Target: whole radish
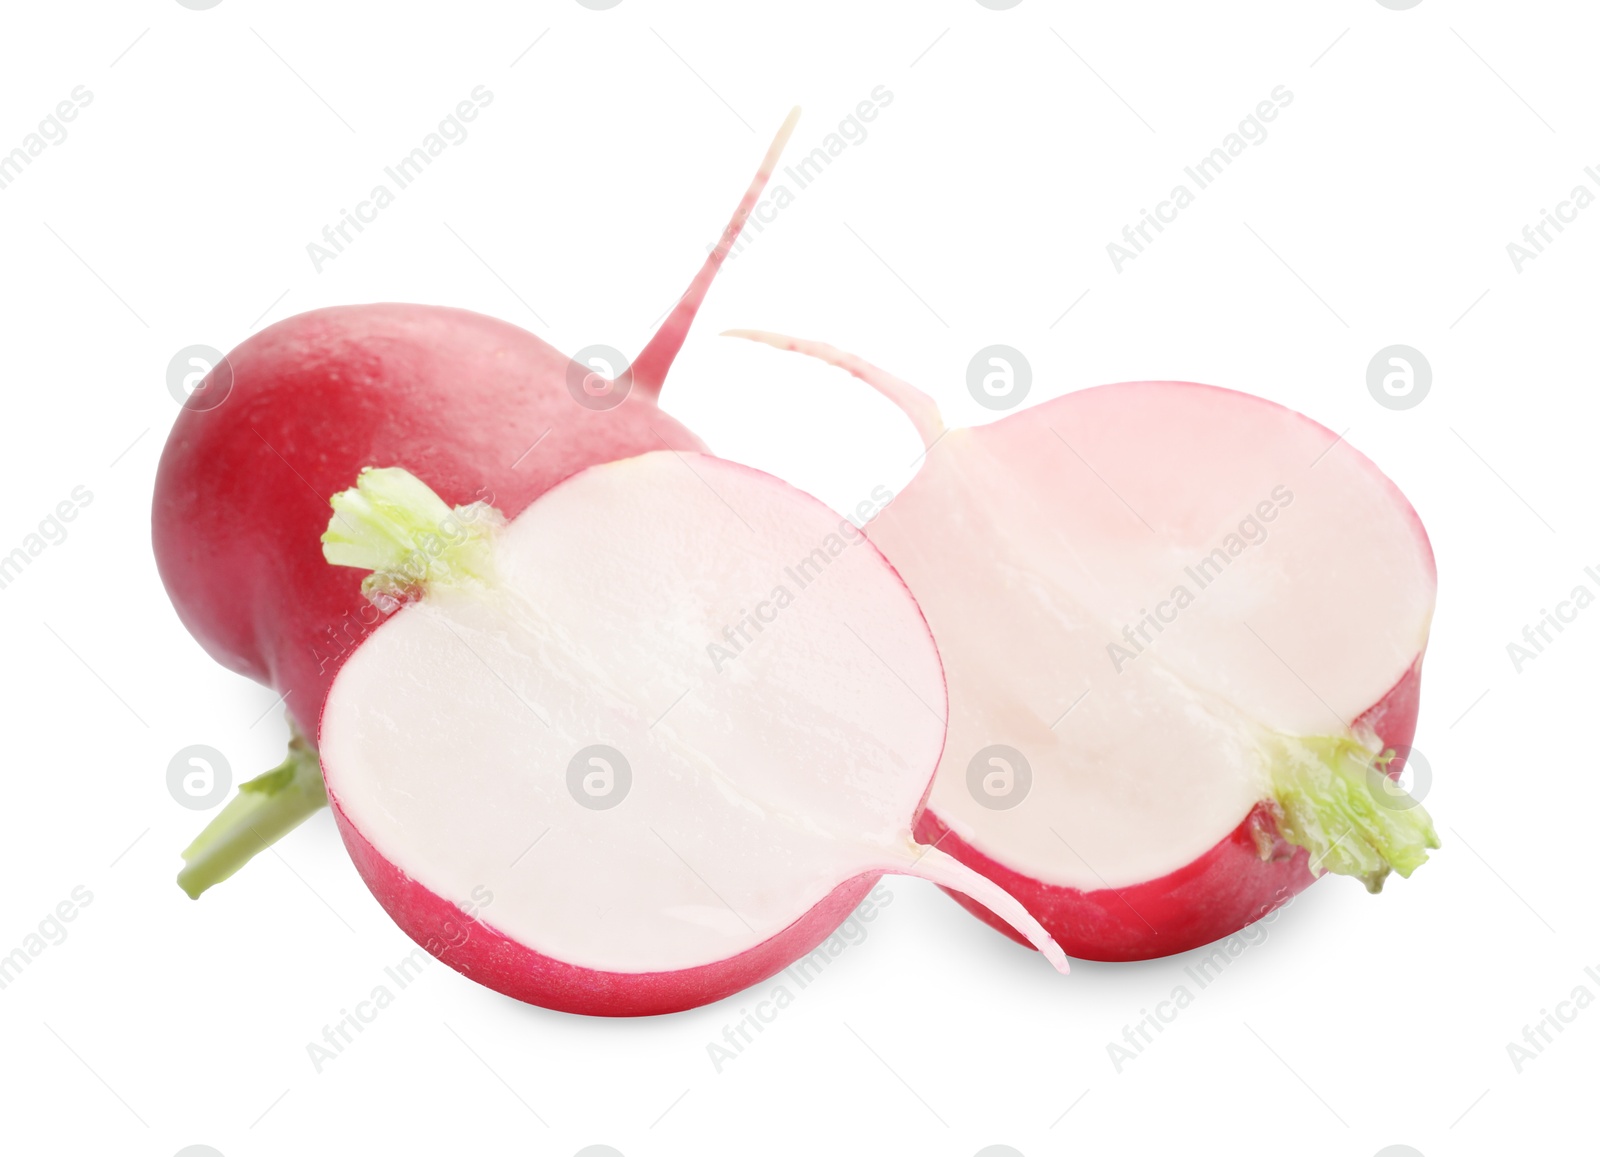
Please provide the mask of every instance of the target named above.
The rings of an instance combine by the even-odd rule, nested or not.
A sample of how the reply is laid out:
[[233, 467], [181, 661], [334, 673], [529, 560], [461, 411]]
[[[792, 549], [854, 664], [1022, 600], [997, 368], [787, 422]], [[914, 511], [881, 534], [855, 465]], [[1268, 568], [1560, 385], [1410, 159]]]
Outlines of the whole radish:
[[333, 678], [352, 649], [382, 620], [383, 612], [362, 596], [357, 575], [325, 565], [317, 540], [327, 522], [327, 501], [366, 467], [402, 465], [423, 475], [450, 504], [489, 501], [512, 517], [542, 492], [588, 466], [660, 449], [699, 450], [702, 443], [655, 404], [662, 382], [711, 283], [768, 179], [798, 116], [798, 108], [785, 121], [714, 251], [628, 373], [611, 383], [513, 324], [465, 311], [428, 305], [386, 304], [324, 308], [277, 323], [238, 346], [201, 383], [180, 413], [162, 454], [153, 494], [152, 541], [161, 576], [181, 620], [213, 658], [281, 693], [296, 734], [284, 765], [248, 783], [186, 852], [180, 883], [192, 897], [221, 880], [324, 803], [321, 778], [310, 742]]
[[[1428, 813], [1395, 784], [1416, 729], [1421, 666], [1437, 588], [1434, 559], [1420, 520], [1394, 484], [1339, 436], [1295, 412], [1241, 393], [1182, 382], [1128, 383], [1073, 392], [976, 428], [946, 430], [933, 400], [905, 382], [829, 345], [740, 330], [738, 335], [815, 356], [855, 374], [897, 403], [921, 433], [927, 453], [916, 477], [868, 529], [924, 608], [946, 667], [951, 706], [948, 743], [918, 834], [1013, 893], [1071, 955], [1103, 960], [1143, 959], [1184, 951], [1226, 936], [1272, 910], [1328, 871], [1354, 876], [1376, 892], [1391, 871], [1407, 876], [1439, 845]], [[956, 896], [983, 919], [1011, 934], [987, 912]]]

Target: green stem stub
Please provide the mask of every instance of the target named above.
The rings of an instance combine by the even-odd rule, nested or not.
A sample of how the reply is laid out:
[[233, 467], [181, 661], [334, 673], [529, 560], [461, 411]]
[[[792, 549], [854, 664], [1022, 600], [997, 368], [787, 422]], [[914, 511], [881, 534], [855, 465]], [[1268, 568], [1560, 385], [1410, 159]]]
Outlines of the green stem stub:
[[324, 557], [332, 564], [372, 571], [363, 582], [362, 592], [378, 603], [417, 595], [430, 586], [490, 581], [493, 573], [492, 537], [505, 521], [495, 508], [482, 502], [451, 508], [423, 482], [403, 468], [363, 468], [354, 487], [333, 496], [330, 502], [334, 513], [322, 538]]
[[229, 877], [256, 855], [267, 848], [328, 803], [319, 761], [311, 744], [293, 727], [286, 760], [277, 767], [240, 785], [239, 791], [182, 854], [185, 864], [177, 879], [180, 886], [192, 899]]
[[1287, 842], [1308, 850], [1313, 873], [1333, 872], [1362, 879], [1370, 892], [1378, 893], [1391, 870], [1406, 878], [1428, 858], [1427, 851], [1441, 846], [1428, 812], [1384, 773], [1393, 752], [1376, 754], [1352, 737], [1279, 738], [1272, 753], [1272, 789], [1279, 832]]

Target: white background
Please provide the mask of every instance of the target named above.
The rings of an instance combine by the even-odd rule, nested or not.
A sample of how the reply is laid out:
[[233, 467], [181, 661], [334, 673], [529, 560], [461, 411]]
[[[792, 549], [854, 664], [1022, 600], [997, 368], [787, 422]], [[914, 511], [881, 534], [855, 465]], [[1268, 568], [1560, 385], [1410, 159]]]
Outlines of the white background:
[[[0, 151], [15, 145], [78, 84], [94, 95], [69, 132], [0, 193], [0, 312], [5, 338], [0, 554], [80, 484], [95, 495], [70, 530], [0, 594], [8, 753], [0, 836], [0, 954], [14, 948], [79, 884], [94, 900], [0, 997], [0, 1147], [9, 1152], [159, 1155], [203, 1142], [226, 1154], [470, 1151], [566, 1155], [602, 1142], [625, 1154], [874, 1153], [1261, 1151], [1362, 1155], [1404, 1142], [1426, 1156], [1589, 1149], [1600, 1010], [1587, 1010], [1518, 1074], [1506, 1046], [1600, 967], [1594, 876], [1596, 610], [1517, 674], [1505, 647], [1600, 562], [1593, 517], [1597, 207], [1518, 274], [1504, 248], [1600, 163], [1593, 8], [1575, 3], [1282, 3], [980, 6], [973, 1], [783, 5], [627, 0], [605, 12], [564, 0], [491, 4], [224, 2], [203, 12], [166, 0], [75, 5], [7, 4], [0, 32]], [[890, 406], [842, 374], [714, 335], [741, 324], [820, 338], [867, 356], [936, 395], [952, 424], [992, 419], [964, 390], [967, 359], [996, 341], [1025, 351], [1038, 399], [1106, 381], [1170, 377], [1222, 384], [1290, 404], [1344, 435], [1402, 485], [1431, 532], [1441, 579], [1418, 735], [1444, 848], [1376, 899], [1337, 877], [1304, 894], [1136, 1060], [1115, 1071], [1106, 1045], [1183, 980], [1184, 959], [1079, 967], [1065, 980], [921, 882], [894, 880], [892, 906], [741, 1055], [716, 1073], [706, 1045], [768, 988], [684, 1015], [630, 1022], [582, 1019], [515, 1004], [434, 964], [337, 1060], [316, 1074], [305, 1049], [412, 947], [365, 892], [324, 813], [198, 904], [173, 885], [179, 851], [205, 820], [167, 794], [167, 761], [189, 743], [218, 747], [241, 779], [278, 761], [285, 733], [272, 693], [216, 667], [177, 623], [150, 558], [148, 511], [155, 461], [177, 411], [164, 379], [172, 354], [195, 342], [228, 349], [270, 322], [325, 304], [404, 299], [469, 307], [522, 324], [564, 351], [601, 341], [634, 353], [695, 270], [790, 105], [806, 107], [790, 158], [809, 150], [879, 84], [894, 102], [724, 273], [667, 385], [664, 406], [722, 453], [781, 474], [839, 506], [910, 477], [918, 442]], [[478, 84], [495, 99], [456, 146], [320, 274], [304, 248]], [[1104, 248], [1280, 84], [1295, 95], [1270, 130], [1121, 274]], [[1396, 341], [1421, 349], [1435, 371], [1431, 395], [1408, 412], [1380, 408], [1365, 388], [1368, 359]]]

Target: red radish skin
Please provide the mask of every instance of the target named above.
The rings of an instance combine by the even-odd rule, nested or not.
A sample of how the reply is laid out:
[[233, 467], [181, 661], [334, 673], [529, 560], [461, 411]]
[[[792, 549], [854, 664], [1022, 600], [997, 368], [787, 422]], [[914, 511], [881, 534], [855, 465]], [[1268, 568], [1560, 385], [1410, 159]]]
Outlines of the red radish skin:
[[[1279, 832], [1279, 804], [1262, 800], [1210, 848], [1168, 873], [1112, 887], [1075, 887], [1044, 880], [1009, 863], [999, 851], [977, 847], [940, 815], [936, 799], [918, 821], [917, 838], [944, 850], [1020, 899], [1072, 956], [1105, 961], [1137, 960], [1183, 952], [1226, 936], [1280, 906], [1319, 877], [1308, 849], [1290, 844]], [[922, 391], [853, 355], [824, 344], [742, 329], [731, 334], [811, 356], [850, 372], [892, 400], [909, 418], [932, 455], [951, 453], [937, 445], [946, 432], [936, 405]], [[1364, 710], [1350, 712], [1349, 733], [1374, 738], [1381, 749], [1397, 753], [1384, 770], [1397, 780], [1417, 726], [1422, 653], [1417, 649], [1388, 690]], [[1431, 591], [1437, 579], [1434, 560], [1421, 522], [1394, 484], [1346, 446], [1339, 453], [1359, 459], [1410, 531], [1420, 551], [1418, 582]], [[940, 619], [923, 586], [933, 575], [923, 557], [915, 573], [894, 547], [906, 545], [904, 530], [896, 542], [883, 533], [894, 513], [894, 505], [868, 532], [886, 551], [921, 600], [943, 650], [949, 640], [940, 633]], [[1121, 389], [1190, 391], [1193, 395], [1214, 397], [1220, 405], [1236, 405], [1241, 395], [1214, 387], [1167, 383], [1101, 388], [1086, 395]], [[1342, 441], [1304, 416], [1254, 400], [1303, 432], [1315, 431], [1330, 451]], [[985, 444], [1005, 462], [1024, 449], [1012, 434]], [[1017, 940], [1008, 928], [954, 892], [950, 894], [982, 920]], [[1152, 421], [1162, 403], [1153, 400], [1140, 414], [1140, 422]], [[1014, 431], [1020, 415], [1011, 415], [990, 429], [995, 436], [1008, 423]], [[1061, 455], [1078, 452], [1056, 431]], [[1084, 452], [1115, 455], [1116, 451], [1083, 445]], [[1437, 847], [1430, 825], [1425, 836]]]
[[694, 435], [643, 397], [606, 412], [577, 406], [564, 386], [570, 360], [535, 336], [508, 323], [460, 310], [421, 305], [387, 304], [322, 309], [275, 324], [229, 353], [233, 392], [216, 410], [182, 410], [163, 456], [155, 487], [155, 549], [163, 580], [185, 626], [220, 663], [284, 693], [286, 708], [303, 726], [314, 725], [341, 659], [379, 617], [360, 592], [361, 576], [323, 561], [318, 540], [327, 523], [327, 497], [346, 487], [364, 465], [397, 463], [423, 475], [451, 505], [486, 500], [513, 516], [553, 485], [589, 465], [660, 449], [703, 450]]
[[[1290, 846], [1279, 837], [1269, 808], [1263, 803], [1209, 852], [1170, 875], [1121, 889], [1082, 890], [1053, 886], [1011, 869], [964, 841], [931, 811], [924, 811], [915, 830], [918, 841], [934, 845], [995, 882], [1019, 900], [1062, 940], [1070, 955], [1095, 961], [1122, 962], [1180, 953], [1219, 940], [1270, 913], [1316, 881], [1307, 849]], [[1408, 752], [1415, 732], [1420, 690], [1420, 661], [1362, 719], [1388, 748]], [[1026, 947], [1032, 946], [1008, 925], [958, 891], [944, 891], [982, 921]], [[1259, 837], [1273, 840], [1273, 856], [1261, 858]], [[1394, 778], [1400, 775], [1403, 761], [1395, 760], [1389, 771]]]
[[[327, 522], [327, 499], [350, 484], [362, 467], [402, 464], [421, 475], [452, 505], [484, 500], [513, 517], [550, 487], [590, 465], [661, 449], [704, 450], [698, 438], [655, 405], [660, 386], [719, 268], [766, 183], [799, 115], [796, 108], [784, 123], [713, 252], [638, 360], [628, 396], [612, 410], [590, 410], [576, 403], [567, 386], [572, 360], [538, 337], [504, 321], [453, 308], [411, 304], [377, 304], [320, 309], [279, 322], [237, 346], [200, 386], [221, 399], [182, 408], [163, 450], [153, 491], [152, 540], [159, 573], [182, 623], [216, 661], [278, 691], [299, 734], [311, 735], [340, 663], [382, 617], [360, 592], [360, 575], [325, 564], [317, 541]], [[231, 854], [229, 864], [190, 864], [179, 882], [194, 895], [224, 878], [263, 846], [244, 848], [210, 828], [185, 856], [214, 857], [208, 838]], [[303, 808], [276, 825], [268, 844], [310, 813]], [[263, 826], [255, 816], [232, 825], [246, 837]]]
[[[566, 1013], [620, 1017], [649, 1016], [681, 1011], [728, 997], [770, 977], [817, 948], [843, 922], [882, 876], [880, 872], [863, 875], [843, 884], [784, 931], [737, 956], [694, 968], [648, 973], [604, 972], [583, 968], [540, 953], [498, 932], [487, 919], [471, 916], [407, 876], [375, 850], [333, 802], [331, 808], [349, 855], [370, 891], [401, 930], [449, 966], [482, 985], [517, 1000]], [[998, 926], [1027, 945], [1027, 941], [1000, 921]]]

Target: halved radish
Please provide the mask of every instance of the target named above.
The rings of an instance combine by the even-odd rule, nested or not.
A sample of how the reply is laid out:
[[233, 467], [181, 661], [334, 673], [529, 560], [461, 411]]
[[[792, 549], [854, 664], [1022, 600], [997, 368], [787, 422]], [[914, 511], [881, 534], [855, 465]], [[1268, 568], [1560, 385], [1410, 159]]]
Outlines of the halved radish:
[[1279, 905], [1327, 870], [1357, 876], [1376, 892], [1391, 869], [1406, 877], [1438, 843], [1426, 811], [1392, 784], [1415, 731], [1420, 671], [1437, 585], [1432, 553], [1419, 519], [1395, 486], [1346, 442], [1298, 413], [1244, 394], [1190, 383], [1129, 383], [1074, 392], [978, 428], [945, 430], [933, 402], [910, 385], [827, 345], [740, 330], [739, 335], [815, 356], [852, 372], [901, 405], [929, 447], [920, 473], [868, 530], [921, 602], [945, 661], [952, 707], [948, 742], [920, 834], [1014, 893], [1072, 955], [1115, 961], [1174, 954], [1229, 934]]
[[179, 415], [162, 454], [153, 500], [153, 541], [159, 572], [181, 620], [214, 659], [279, 691], [298, 734], [284, 765], [250, 782], [186, 851], [179, 883], [193, 897], [226, 877], [324, 803], [315, 750], [302, 737], [315, 727], [325, 695], [342, 661], [383, 617], [360, 593], [355, 575], [327, 567], [317, 550], [330, 496], [368, 465], [403, 465], [424, 475], [451, 502], [491, 501], [513, 516], [550, 487], [589, 465], [660, 449], [701, 450], [702, 442], [655, 405], [661, 384], [713, 279], [769, 177], [799, 115], [796, 109], [780, 130], [713, 252], [626, 376], [610, 383], [518, 326], [465, 311], [425, 305], [381, 304], [321, 309], [279, 322], [241, 344], [208, 375]]
[[[378, 627], [340, 668], [323, 711], [319, 740], [328, 791], [346, 844], [370, 889], [405, 931], [469, 977], [518, 999], [569, 1012], [642, 1016], [715, 1001], [784, 967], [822, 941], [885, 871], [903, 872], [967, 891], [1065, 967], [1065, 958], [1036, 922], [994, 884], [910, 834], [944, 744], [945, 687], [939, 657], [918, 607], [890, 565], [851, 523], [773, 477], [704, 455], [657, 452], [588, 469], [552, 489], [508, 524], [483, 504], [452, 509], [403, 469], [364, 471], [357, 488], [337, 497], [324, 541], [329, 561], [374, 571], [364, 586], [379, 597], [421, 592]], [[754, 624], [734, 658], [720, 655], [730, 625]]]

